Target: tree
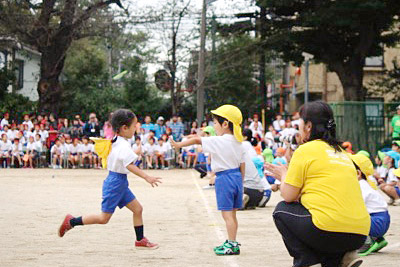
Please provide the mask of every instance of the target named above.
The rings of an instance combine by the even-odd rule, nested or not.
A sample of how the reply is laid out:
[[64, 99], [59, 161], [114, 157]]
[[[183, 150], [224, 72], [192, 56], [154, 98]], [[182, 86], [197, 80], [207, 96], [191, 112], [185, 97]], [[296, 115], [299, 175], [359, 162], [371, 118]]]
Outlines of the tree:
[[383, 46], [393, 46], [399, 39], [399, 28], [395, 26], [399, 19], [398, 15], [400, 11], [400, 1], [394, 0], [366, 0], [362, 1], [356, 0], [321, 0], [317, 1], [311, 0], [257, 0], [257, 5], [266, 7], [268, 12], [269, 24], [266, 43], [268, 47], [272, 48], [281, 53], [286, 61], [293, 61], [300, 65], [303, 60], [302, 51], [314, 55], [315, 61], [325, 63], [330, 70], [336, 72], [343, 86], [345, 100], [364, 100], [366, 92], [363, 88], [363, 68], [366, 57], [382, 55]]
[[384, 99], [390, 102], [396, 102], [400, 101], [400, 67], [398, 62], [395, 60], [391, 63], [393, 64], [393, 68], [389, 70], [385, 70], [384, 75], [376, 79], [370, 83], [367, 87], [367, 95], [371, 97], [377, 96], [387, 96], [391, 99]]
[[101, 20], [100, 11], [105, 9], [110, 5], [114, 3], [121, 7], [120, 0], [110, 0], [98, 1], [90, 0], [86, 1], [68, 0], [61, 1], [53, 0], [34, 1], [24, 0], [4, 0], [0, 2], [1, 17], [0, 18], [0, 27], [7, 30], [9, 34], [17, 35], [22, 42], [29, 44], [37, 48], [42, 54], [40, 72], [40, 79], [38, 83], [39, 103], [39, 110], [56, 112], [59, 111], [63, 90], [60, 85], [59, 78], [64, 66], [67, 51], [73, 41], [92, 35], [97, 35], [95, 22]]

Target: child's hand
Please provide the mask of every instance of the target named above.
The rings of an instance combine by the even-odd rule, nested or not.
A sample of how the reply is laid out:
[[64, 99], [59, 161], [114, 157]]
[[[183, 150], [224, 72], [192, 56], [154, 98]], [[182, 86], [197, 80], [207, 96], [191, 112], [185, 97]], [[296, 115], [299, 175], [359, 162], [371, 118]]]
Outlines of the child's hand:
[[158, 186], [158, 183], [162, 183], [161, 180], [162, 178], [157, 177], [153, 177], [149, 176], [145, 178], [146, 181], [150, 184], [151, 184], [152, 187], [157, 186]]
[[172, 147], [176, 149], [182, 148], [181, 147], [179, 143], [174, 141], [173, 137], [170, 137], [170, 142]]

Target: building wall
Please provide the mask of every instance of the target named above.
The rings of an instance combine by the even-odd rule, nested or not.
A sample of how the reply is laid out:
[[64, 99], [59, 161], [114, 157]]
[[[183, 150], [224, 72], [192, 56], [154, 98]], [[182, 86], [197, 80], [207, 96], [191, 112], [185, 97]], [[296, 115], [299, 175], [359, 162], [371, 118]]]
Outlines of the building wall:
[[20, 94], [27, 97], [33, 101], [38, 101], [39, 97], [37, 90], [37, 85], [39, 80], [40, 72], [40, 57], [38, 54], [29, 52], [25, 50], [18, 50], [16, 53], [15, 58], [24, 61], [23, 80], [23, 88], [16, 91]]
[[[326, 99], [330, 102], [336, 102], [344, 100], [343, 88], [337, 74], [333, 72], [327, 72], [325, 64], [314, 64], [310, 63], [309, 70], [309, 93], [323, 95], [326, 91]], [[393, 67], [392, 61], [395, 59], [400, 63], [400, 47], [396, 47], [392, 48], [385, 48], [384, 57], [384, 67], [364, 67], [364, 77], [363, 84], [366, 86], [375, 79], [381, 76], [385, 69], [392, 69]], [[305, 63], [301, 67], [301, 76], [295, 76], [296, 66], [290, 66], [289, 73], [292, 81], [294, 78], [296, 82], [296, 96], [297, 102], [295, 106], [301, 106], [304, 97], [305, 81]], [[378, 97], [383, 97], [385, 101], [390, 101], [390, 95], [386, 95], [384, 96], [375, 96]]]

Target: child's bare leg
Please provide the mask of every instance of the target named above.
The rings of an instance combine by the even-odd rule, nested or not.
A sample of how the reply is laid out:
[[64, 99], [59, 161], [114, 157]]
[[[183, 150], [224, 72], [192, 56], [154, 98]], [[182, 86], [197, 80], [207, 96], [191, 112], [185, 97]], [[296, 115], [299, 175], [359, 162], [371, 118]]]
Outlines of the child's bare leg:
[[396, 200], [400, 198], [399, 197], [394, 187], [389, 185], [384, 186], [386, 187], [381, 188], [383, 191], [385, 193], [390, 197]]
[[164, 154], [163, 156], [162, 154], [161, 159], [161, 163], [164, 168], [165, 165]]
[[14, 165], [15, 156], [13, 154], [11, 160], [11, 165]]
[[92, 166], [93, 160], [92, 155], [89, 154], [88, 156], [89, 160], [89, 164], [91, 168]]
[[33, 155], [30, 155], [29, 158], [30, 167], [33, 168]]
[[144, 237], [144, 233], [143, 220], [142, 215], [143, 209], [141, 205], [138, 200], [135, 199], [133, 200], [125, 206], [133, 212], [133, 223], [136, 235], [137, 242], [143, 239]]
[[82, 221], [84, 225], [97, 224], [107, 224], [111, 218], [113, 214], [114, 213], [107, 213], [103, 212], [99, 214], [94, 214], [82, 216]]
[[238, 228], [236, 216], [236, 211], [222, 211], [222, 216], [226, 224], [227, 231], [228, 235], [228, 240], [232, 241], [236, 241], [237, 230]]

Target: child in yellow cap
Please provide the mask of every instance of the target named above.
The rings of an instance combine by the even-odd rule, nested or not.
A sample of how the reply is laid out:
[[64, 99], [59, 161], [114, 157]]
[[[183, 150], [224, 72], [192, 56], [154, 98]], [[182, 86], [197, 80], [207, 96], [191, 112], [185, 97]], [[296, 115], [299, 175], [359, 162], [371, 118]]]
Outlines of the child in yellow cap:
[[204, 152], [210, 154], [212, 159], [211, 164], [212, 171], [216, 173], [215, 189], [218, 209], [222, 212], [222, 216], [226, 224], [228, 235], [228, 239], [220, 246], [214, 248], [214, 252], [218, 255], [236, 255], [240, 254], [239, 244], [236, 240], [238, 225], [236, 211], [242, 207], [243, 189], [243, 181], [245, 170], [245, 152], [241, 143], [243, 140], [241, 125], [242, 121], [242, 113], [238, 108], [232, 105], [224, 105], [212, 111], [214, 126], [217, 136], [206, 137], [192, 136], [190, 139], [177, 143], [171, 140], [171, 144], [176, 148], [197, 144], [201, 144]]
[[374, 252], [376, 252], [387, 246], [388, 242], [383, 237], [389, 229], [390, 223], [390, 216], [388, 212], [388, 206], [384, 198], [378, 191], [373, 189], [367, 180], [367, 178], [374, 173], [373, 165], [370, 159], [360, 153], [356, 155], [351, 155], [351, 158], [355, 164], [363, 198], [371, 218], [371, 226], [368, 238], [363, 246], [359, 250], [360, 256], [366, 256]]

